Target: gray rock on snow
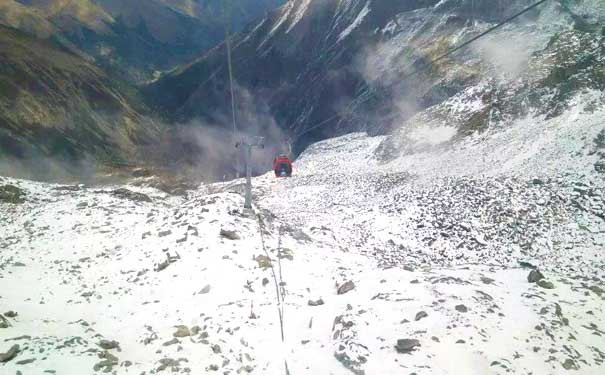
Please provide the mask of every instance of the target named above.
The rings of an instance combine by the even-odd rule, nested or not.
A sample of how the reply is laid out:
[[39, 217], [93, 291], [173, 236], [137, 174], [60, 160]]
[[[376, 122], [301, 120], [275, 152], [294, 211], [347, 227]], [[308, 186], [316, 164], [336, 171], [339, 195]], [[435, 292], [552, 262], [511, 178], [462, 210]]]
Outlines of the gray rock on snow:
[[[605, 294], [605, 291], [600, 287], [596, 285], [589, 287], [589, 290], [596, 294], [600, 297], [604, 294]], [[7, 314], [4, 315], [8, 316]]]
[[232, 230], [221, 229], [220, 232], [220, 236], [229, 240], [237, 240], [241, 239], [241, 238], [236, 231]]
[[124, 188], [120, 188], [113, 191], [110, 193], [114, 196], [121, 199], [129, 200], [137, 202], [146, 202], [150, 203], [152, 202], [151, 198], [147, 195], [142, 193], [134, 192], [130, 190]]
[[395, 348], [398, 353], [407, 354], [413, 352], [416, 348], [421, 346], [419, 340], [415, 339], [398, 339]]
[[191, 333], [188, 327], [183, 325], [179, 325], [174, 327], [178, 329], [177, 330], [174, 334], [173, 332], [173, 337], [178, 338], [187, 337], [191, 335]]
[[107, 350], [119, 349], [120, 347], [119, 343], [117, 341], [113, 340], [101, 340], [98, 344], [102, 349]]
[[569, 359], [566, 359], [562, 365], [565, 370], [578, 370], [579, 368], [576, 363], [572, 359], [568, 358]]
[[208, 294], [210, 292], [211, 288], [211, 287], [209, 284], [207, 285], [201, 290], [200, 290], [199, 294]]
[[17, 365], [25, 365], [30, 364], [36, 361], [36, 358], [30, 358], [22, 360], [16, 362]]
[[1, 314], [0, 315], [0, 329], [3, 329], [11, 327], [11, 325], [9, 321]]
[[342, 295], [347, 293], [355, 289], [355, 285], [353, 281], [348, 281], [338, 287], [337, 292], [338, 295]]
[[537, 285], [545, 289], [554, 289], [555, 287], [553, 283], [544, 279], [542, 279], [537, 282]]
[[0, 187], [0, 203], [21, 204], [25, 202], [24, 198], [26, 194], [23, 190], [13, 185], [4, 185]]
[[465, 305], [461, 304], [455, 306], [455, 310], [459, 312], [464, 313], [468, 312], [468, 308]]
[[165, 347], [173, 345], [180, 343], [180, 342], [176, 337], [168, 341], [163, 343], [162, 346], [166, 346]]
[[418, 321], [429, 316], [428, 315], [425, 311], [421, 311], [417, 313], [415, 317], [415, 321]]
[[159, 361], [160, 365], [157, 369], [158, 373], [159, 372], [163, 371], [169, 368], [174, 372], [177, 372], [180, 366], [180, 361], [182, 360], [175, 360], [171, 358], [164, 358], [160, 360]]
[[308, 301], [308, 305], [314, 307], [324, 305], [324, 303], [323, 299], [319, 299], [315, 301], [311, 300]]
[[535, 269], [533, 270], [531, 270], [527, 278], [529, 283], [536, 283], [545, 278], [544, 277], [544, 276], [539, 270]]
[[16, 357], [20, 350], [20, 346], [16, 344], [15, 344], [5, 353], [0, 353], [0, 363], [4, 363], [8, 362]]
[[336, 352], [334, 355], [337, 360], [347, 369], [355, 375], [365, 375], [365, 371], [360, 368], [363, 363], [360, 361], [352, 360], [346, 352]]

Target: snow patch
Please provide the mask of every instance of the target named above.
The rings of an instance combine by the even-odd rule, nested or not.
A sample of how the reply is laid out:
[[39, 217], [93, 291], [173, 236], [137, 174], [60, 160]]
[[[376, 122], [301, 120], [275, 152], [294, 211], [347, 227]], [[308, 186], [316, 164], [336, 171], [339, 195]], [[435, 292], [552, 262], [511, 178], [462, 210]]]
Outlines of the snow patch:
[[366, 3], [364, 7], [359, 13], [354, 21], [344, 30], [342, 32], [339, 36], [338, 39], [339, 42], [346, 38], [352, 32], [362, 23], [365, 18], [370, 12], [371, 11], [370, 6], [370, 1], [366, 2]]

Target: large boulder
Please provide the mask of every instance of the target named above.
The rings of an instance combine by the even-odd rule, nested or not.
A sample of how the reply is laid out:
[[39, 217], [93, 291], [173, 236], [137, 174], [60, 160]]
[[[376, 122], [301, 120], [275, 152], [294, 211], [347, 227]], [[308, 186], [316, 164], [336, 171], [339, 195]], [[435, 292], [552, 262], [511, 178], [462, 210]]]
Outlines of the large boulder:
[[13, 185], [4, 185], [0, 187], [0, 203], [19, 204], [26, 202], [24, 198], [26, 194], [23, 190]]

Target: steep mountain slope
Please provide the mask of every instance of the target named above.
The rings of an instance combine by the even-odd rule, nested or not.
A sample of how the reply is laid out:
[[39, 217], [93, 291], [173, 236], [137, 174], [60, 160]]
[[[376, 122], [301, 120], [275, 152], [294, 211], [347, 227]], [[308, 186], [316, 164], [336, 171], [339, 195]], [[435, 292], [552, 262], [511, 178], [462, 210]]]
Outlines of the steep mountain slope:
[[160, 0], [161, 2], [175, 10], [187, 15], [196, 17], [207, 22], [216, 22], [223, 19], [226, 11], [232, 21], [232, 25], [237, 31], [248, 23], [253, 20], [262, 18], [267, 12], [277, 8], [285, 2], [284, 0], [184, 0]]
[[[594, 168], [605, 131], [605, 107], [592, 105], [602, 92], [595, 90], [573, 96], [561, 115], [551, 119], [537, 113], [440, 148], [410, 149], [387, 162], [375, 156], [389, 138], [354, 134], [313, 144], [300, 156], [292, 179], [276, 179], [269, 174], [254, 179], [255, 211], [242, 211], [241, 181], [202, 186], [179, 199], [151, 189], [134, 186], [147, 183], [144, 178], [129, 186], [63, 186], [0, 178], [0, 293], [2, 302], [0, 354], [13, 349], [14, 357], [0, 367], [6, 373], [49, 370], [66, 375], [99, 372], [138, 374], [144, 372], [285, 374], [284, 360], [291, 374], [379, 375], [386, 374], [601, 374], [605, 366], [605, 257], [605, 180]], [[276, 291], [284, 297], [282, 343]]]
[[32, 175], [39, 172], [41, 177], [49, 172], [45, 158], [51, 158], [68, 163], [88, 158], [117, 162], [137, 159], [143, 146], [156, 142], [160, 131], [159, 125], [142, 114], [149, 112], [136, 96], [135, 91], [124, 84], [108, 76], [101, 70], [78, 56], [49, 43], [31, 37], [16, 30], [0, 26], [0, 151], [2, 172], [19, 175], [31, 167]]
[[[137, 0], [2, 0], [0, 4], [0, 23], [43, 37], [57, 40], [74, 51], [80, 51], [101, 64], [119, 71], [123, 77], [136, 81], [151, 79], [157, 70], [167, 70], [191, 59], [224, 39], [225, 27], [224, 3], [218, 4], [206, 0], [177, 2], [158, 0], [147, 1], [143, 4]], [[234, 27], [238, 29], [264, 11], [278, 5], [277, 0], [268, 0], [254, 6], [250, 1], [236, 1], [233, 10]]]
[[[251, 96], [260, 105], [268, 107], [278, 125], [296, 139], [299, 149], [316, 140], [356, 130], [367, 130], [375, 134], [398, 128], [409, 117], [425, 108], [438, 104], [486, 78], [514, 80], [532, 52], [539, 53], [558, 38], [558, 33], [573, 28], [578, 32], [598, 36], [605, 12], [602, 2], [592, 0], [550, 1], [506, 27], [509, 33], [487, 39], [413, 76], [407, 75], [425, 66], [428, 61], [529, 5], [525, 0], [501, 2], [462, 0], [426, 1], [346, 0], [292, 0], [264, 20], [241, 33], [234, 44], [235, 75], [241, 96]], [[165, 77], [148, 88], [149, 96], [177, 122], [199, 117], [210, 123], [223, 124], [229, 110], [229, 98], [223, 45], [214, 49], [194, 63]], [[574, 84], [572, 91], [581, 89]]]

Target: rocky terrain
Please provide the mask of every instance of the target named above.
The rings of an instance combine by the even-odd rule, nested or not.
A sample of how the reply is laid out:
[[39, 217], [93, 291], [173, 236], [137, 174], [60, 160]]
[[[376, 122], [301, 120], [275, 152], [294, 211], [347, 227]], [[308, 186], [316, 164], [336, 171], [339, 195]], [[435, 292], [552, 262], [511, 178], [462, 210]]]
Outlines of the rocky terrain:
[[56, 185], [4, 178], [0, 179], [0, 369], [7, 374], [38, 372], [63, 374], [106, 373], [349, 374], [421, 373], [436, 374], [601, 374], [605, 367], [605, 265], [603, 255], [605, 243], [605, 186], [599, 166], [602, 159], [603, 107], [590, 105], [603, 93], [591, 92], [570, 97], [570, 107], [554, 118], [536, 114], [460, 139], [429, 143], [435, 123], [420, 126], [412, 133], [416, 148], [403, 148], [386, 160], [383, 151], [399, 143], [392, 137], [355, 134], [314, 144], [295, 162], [295, 177], [279, 180], [268, 174], [254, 179], [255, 210], [243, 211], [242, 181], [203, 185], [182, 195], [170, 195], [147, 186], [147, 176], [127, 185]]

